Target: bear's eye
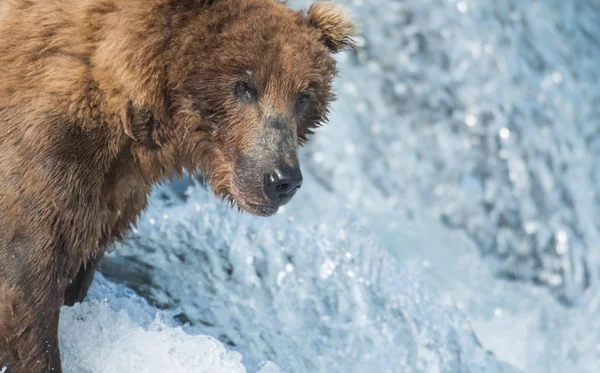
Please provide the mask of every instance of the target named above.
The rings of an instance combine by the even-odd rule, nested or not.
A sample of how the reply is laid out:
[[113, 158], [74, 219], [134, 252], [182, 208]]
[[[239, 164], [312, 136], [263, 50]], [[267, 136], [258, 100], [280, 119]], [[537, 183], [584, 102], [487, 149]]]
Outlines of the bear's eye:
[[256, 95], [256, 91], [255, 90], [249, 83], [242, 81], [238, 81], [237, 83], [236, 81], [234, 88], [234, 92], [235, 96], [239, 99], [245, 99], [250, 100], [254, 99]]
[[308, 92], [303, 92], [297, 97], [296, 102], [296, 106], [301, 109], [302, 108], [306, 106], [306, 105], [309, 101], [311, 97], [311, 94]]

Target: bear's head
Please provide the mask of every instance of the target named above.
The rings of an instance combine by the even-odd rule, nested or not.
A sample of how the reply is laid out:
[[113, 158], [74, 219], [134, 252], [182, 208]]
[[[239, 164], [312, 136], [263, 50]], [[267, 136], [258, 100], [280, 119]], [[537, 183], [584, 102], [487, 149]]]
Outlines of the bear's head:
[[209, 179], [215, 193], [253, 214], [267, 216], [273, 214], [291, 199], [303, 183], [297, 151], [315, 128], [326, 121], [329, 103], [334, 99], [332, 83], [337, 71], [333, 54], [352, 46], [354, 26], [345, 8], [329, 2], [315, 3], [306, 11], [294, 11], [278, 0], [189, 0], [180, 2], [181, 12], [173, 22], [165, 91], [169, 120], [177, 129], [186, 169], [202, 171]]

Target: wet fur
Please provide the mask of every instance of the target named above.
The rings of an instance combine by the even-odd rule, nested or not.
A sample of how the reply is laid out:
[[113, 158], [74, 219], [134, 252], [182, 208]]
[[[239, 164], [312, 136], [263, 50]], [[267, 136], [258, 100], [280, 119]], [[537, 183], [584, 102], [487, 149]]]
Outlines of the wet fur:
[[[264, 135], [264, 118], [270, 112], [286, 116], [295, 132], [296, 145], [304, 142], [314, 127], [325, 121], [329, 102], [333, 99], [330, 86], [337, 69], [329, 54], [349, 45], [349, 18], [336, 18], [330, 4], [321, 23], [318, 10], [300, 14], [273, 0], [62, 0], [1, 0], [0, 5], [0, 367], [7, 365], [10, 373], [61, 372], [57, 333], [60, 306], [83, 300], [98, 260], [114, 241], [123, 239], [147, 204], [147, 197], [153, 184], [188, 170], [205, 172], [216, 194], [235, 201], [234, 171], [237, 158], [254, 149]], [[230, 98], [230, 86], [247, 67], [252, 69], [263, 99], [259, 106], [241, 106]], [[313, 95], [310, 107], [300, 115], [290, 105], [295, 93], [310, 88]]]

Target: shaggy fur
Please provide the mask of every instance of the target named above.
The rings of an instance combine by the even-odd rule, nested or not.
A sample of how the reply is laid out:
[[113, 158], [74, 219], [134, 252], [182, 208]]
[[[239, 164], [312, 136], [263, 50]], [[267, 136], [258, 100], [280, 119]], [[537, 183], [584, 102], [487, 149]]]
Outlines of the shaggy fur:
[[0, 0], [0, 367], [7, 364], [9, 373], [61, 372], [57, 335], [59, 307], [84, 299], [97, 261], [113, 241], [122, 239], [147, 203], [147, 196], [153, 184], [187, 170], [208, 175], [215, 193], [253, 213], [262, 213], [254, 207], [265, 200], [256, 178], [277, 157], [293, 163], [296, 149], [326, 117], [327, 107], [332, 98], [331, 87], [336, 68], [330, 54], [351, 45], [352, 23], [341, 8], [330, 3], [314, 4], [308, 12], [295, 12], [276, 0]]

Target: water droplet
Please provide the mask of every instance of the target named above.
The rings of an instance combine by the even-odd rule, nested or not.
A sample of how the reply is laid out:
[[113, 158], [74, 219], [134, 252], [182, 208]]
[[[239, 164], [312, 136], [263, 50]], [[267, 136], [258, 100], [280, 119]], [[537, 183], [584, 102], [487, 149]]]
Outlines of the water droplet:
[[473, 126], [477, 125], [477, 117], [474, 115], [470, 114], [465, 117], [465, 122], [469, 127], [473, 127]]
[[562, 277], [558, 275], [554, 274], [548, 277], [548, 284], [552, 286], [558, 286], [562, 284]]
[[552, 74], [552, 79], [554, 82], [554, 83], [558, 84], [562, 83], [563, 79], [561, 72], [555, 71]]
[[565, 255], [568, 251], [568, 233], [563, 230], [561, 230], [556, 233], [555, 237], [557, 242], [556, 249], [557, 254], [561, 255]]
[[556, 233], [556, 238], [558, 243], [567, 243], [568, 237], [567, 233], [563, 230], [561, 230]]
[[500, 137], [505, 140], [509, 138], [511, 134], [510, 130], [508, 128], [504, 127], [500, 129], [499, 134]]
[[526, 233], [531, 235], [537, 232], [537, 224], [534, 222], [528, 222], [527, 224], [526, 222], [525, 229]]
[[281, 286], [284, 278], [285, 278], [286, 274], [285, 272], [281, 271], [280, 271], [277, 276], [277, 277], [276, 281], [278, 286]]

